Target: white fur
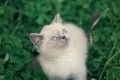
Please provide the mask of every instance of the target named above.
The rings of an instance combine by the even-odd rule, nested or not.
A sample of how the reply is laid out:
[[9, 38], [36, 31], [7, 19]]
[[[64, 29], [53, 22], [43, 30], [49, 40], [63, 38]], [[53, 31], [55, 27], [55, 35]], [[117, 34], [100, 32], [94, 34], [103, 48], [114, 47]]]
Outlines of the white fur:
[[[39, 53], [41, 53], [40, 57], [39, 58], [40, 63], [44, 71], [50, 80], [58, 80], [58, 78], [62, 78], [59, 80], [65, 80], [69, 77], [67, 76], [71, 76], [75, 78], [75, 80], [86, 80], [86, 66], [87, 50], [88, 52], [87, 47], [87, 41], [84, 31], [80, 28], [79, 28], [76, 26], [72, 24], [53, 23], [49, 25], [46, 25], [43, 29], [40, 34], [43, 34], [45, 39], [44, 38], [44, 43], [42, 44], [40, 48], [37, 49]], [[69, 44], [68, 46], [64, 48], [56, 49], [51, 48], [47, 45], [49, 40], [49, 37], [52, 35], [56, 34], [57, 31], [61, 31], [64, 28], [68, 30], [68, 33], [65, 35], [70, 39]]]

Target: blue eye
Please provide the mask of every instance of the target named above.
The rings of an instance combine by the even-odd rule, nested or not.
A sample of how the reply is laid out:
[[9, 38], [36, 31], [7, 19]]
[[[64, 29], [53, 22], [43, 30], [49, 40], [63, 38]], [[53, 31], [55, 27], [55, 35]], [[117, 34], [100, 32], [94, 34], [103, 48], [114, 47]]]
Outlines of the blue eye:
[[51, 40], [57, 41], [56, 40], [59, 38], [56, 36], [52, 36]]
[[65, 29], [63, 29], [62, 32], [63, 36], [66, 32], [67, 34], [67, 30]]

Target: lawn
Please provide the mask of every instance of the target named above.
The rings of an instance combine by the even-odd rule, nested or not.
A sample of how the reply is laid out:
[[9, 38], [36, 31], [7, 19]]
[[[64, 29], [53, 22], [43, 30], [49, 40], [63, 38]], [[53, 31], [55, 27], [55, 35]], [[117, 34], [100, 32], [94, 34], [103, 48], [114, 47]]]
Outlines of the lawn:
[[37, 54], [38, 54], [35, 49], [33, 45], [29, 39], [29, 34], [33, 32], [40, 32], [40, 31], [44, 25], [49, 24], [50, 24], [53, 19], [54, 15], [59, 12], [64, 22], [71, 22], [77, 25], [82, 27], [85, 31], [87, 35], [89, 40], [89, 45], [88, 43], [89, 49], [88, 55], [87, 66], [88, 80], [120, 80], [120, 1], [118, 0], [0, 0], [0, 80], [47, 80], [47, 78], [40, 67], [33, 67], [31, 68], [28, 66], [32, 61]]

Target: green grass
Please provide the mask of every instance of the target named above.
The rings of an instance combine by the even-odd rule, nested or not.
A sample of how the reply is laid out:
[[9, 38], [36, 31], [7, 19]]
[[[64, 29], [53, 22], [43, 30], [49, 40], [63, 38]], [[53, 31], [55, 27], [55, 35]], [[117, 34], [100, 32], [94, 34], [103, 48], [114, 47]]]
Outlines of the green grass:
[[[88, 79], [91, 80], [120, 80], [120, 4], [119, 6], [120, 2], [119, 0], [98, 0], [100, 1], [92, 0], [41, 0], [1, 0], [0, 3], [0, 80], [47, 80], [47, 79], [41, 68], [28, 68], [28, 64], [32, 61], [34, 56], [38, 54], [29, 39], [29, 34], [33, 32], [40, 32], [40, 31], [44, 25], [49, 24], [52, 20], [55, 14], [59, 12], [60, 13], [62, 17], [64, 22], [72, 22], [83, 28], [86, 32], [90, 38], [89, 46], [89, 50], [87, 63], [88, 73]], [[97, 10], [101, 13], [100, 17], [91, 24], [90, 23], [92, 16]]]

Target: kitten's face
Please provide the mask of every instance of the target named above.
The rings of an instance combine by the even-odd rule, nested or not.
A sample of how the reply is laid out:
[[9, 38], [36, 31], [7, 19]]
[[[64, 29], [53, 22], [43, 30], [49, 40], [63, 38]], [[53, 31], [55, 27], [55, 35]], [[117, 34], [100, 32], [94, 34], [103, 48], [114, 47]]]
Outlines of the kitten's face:
[[43, 34], [45, 38], [44, 39], [45, 41], [44, 46], [45, 44], [47, 48], [56, 49], [64, 48], [68, 46], [69, 40], [68, 34], [68, 30], [61, 25], [62, 24], [50, 24], [52, 25], [45, 26], [42, 32], [40, 33]]
[[41, 50], [45, 52], [45, 51], [49, 52], [47, 51], [54, 50], [63, 49], [64, 47], [64, 49], [68, 47], [69, 43], [69, 34], [68, 36], [69, 32], [67, 29], [68, 28], [66, 28], [59, 22], [57, 22], [61, 20], [57, 20], [55, 21], [56, 18], [58, 19], [59, 16], [57, 16], [57, 18], [56, 16], [52, 24], [44, 26], [43, 31], [42, 29], [41, 33], [34, 33], [30, 34], [30, 38], [34, 45]]

